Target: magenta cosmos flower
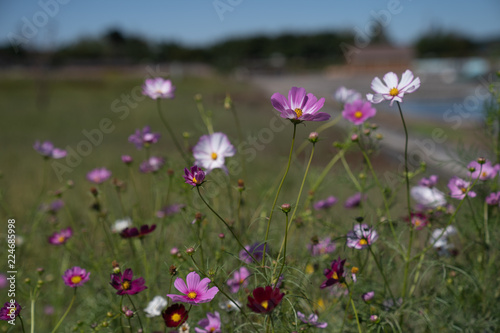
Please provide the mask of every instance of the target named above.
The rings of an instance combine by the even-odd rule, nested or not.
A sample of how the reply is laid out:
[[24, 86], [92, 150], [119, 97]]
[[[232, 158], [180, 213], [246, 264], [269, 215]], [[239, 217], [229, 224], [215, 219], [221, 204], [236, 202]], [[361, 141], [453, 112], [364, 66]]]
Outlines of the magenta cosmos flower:
[[133, 273], [132, 269], [128, 268], [123, 274], [121, 272], [117, 273], [111, 274], [111, 283], [110, 281], [111, 286], [117, 290], [117, 295], [122, 295], [126, 294], [131, 295], [136, 294], [148, 288], [144, 285], [145, 281], [142, 277], [137, 279], [133, 280]]
[[217, 132], [210, 135], [205, 135], [200, 138], [198, 142], [193, 148], [193, 155], [195, 159], [195, 164], [199, 165], [204, 168], [205, 168], [207, 173], [216, 168], [222, 168], [227, 174], [228, 172], [227, 168], [225, 165], [225, 158], [235, 156], [236, 150], [224, 133]]
[[306, 316], [302, 313], [299, 311], [297, 311], [297, 317], [304, 323], [314, 327], [321, 328], [325, 328], [329, 325], [325, 322], [319, 322], [318, 320], [318, 316], [314, 313], [310, 315], [306, 318]]
[[71, 227], [67, 227], [69, 228], [63, 229], [58, 232], [53, 233], [49, 238], [49, 243], [53, 245], [61, 245], [66, 243], [68, 239], [72, 237], [73, 232]]
[[160, 157], [151, 156], [148, 160], [142, 162], [139, 167], [139, 171], [143, 173], [154, 173], [158, 172], [165, 163], [164, 159]]
[[143, 88], [143, 94], [153, 99], [159, 99], [157, 98], [166, 99], [171, 99], [175, 97], [174, 93], [176, 88], [172, 84], [170, 80], [166, 80], [162, 78], [152, 78], [150, 79], [146, 79]]
[[285, 293], [280, 293], [280, 288], [274, 288], [270, 286], [266, 286], [265, 288], [261, 287], [254, 289], [252, 293], [253, 297], [248, 295], [248, 301], [247, 305], [253, 312], [258, 313], [266, 314], [272, 312], [276, 306], [280, 303]]
[[323, 200], [317, 201], [313, 206], [315, 210], [320, 210], [327, 209], [334, 205], [337, 201], [337, 200], [338, 199], [333, 196], [329, 196], [329, 197]]
[[311, 93], [307, 94], [305, 88], [292, 87], [288, 95], [288, 100], [283, 95], [276, 93], [272, 95], [271, 100], [273, 107], [280, 112], [280, 117], [288, 119], [295, 123], [299, 123], [303, 121], [325, 121], [331, 118], [329, 114], [322, 112], [317, 112], [324, 106], [325, 98], [318, 99]]
[[375, 92], [375, 94], [367, 94], [366, 97], [369, 102], [377, 104], [385, 100], [390, 100], [391, 107], [394, 101], [403, 102], [403, 97], [405, 93], [407, 94], [416, 91], [420, 86], [420, 80], [418, 77], [414, 79], [414, 75], [410, 70], [406, 70], [403, 74], [400, 83], [398, 77], [394, 72], [389, 72], [383, 76], [384, 83], [377, 77], [372, 80], [371, 87]]
[[358, 192], [352, 196], [346, 199], [344, 206], [346, 208], [354, 208], [360, 206], [361, 202], [365, 199], [365, 196]]
[[77, 266], [74, 267], [69, 269], [65, 271], [64, 275], [62, 277], [65, 284], [70, 287], [75, 288], [81, 286], [88, 281], [89, 281], [90, 272], [86, 272], [86, 270], [81, 268]]
[[411, 215], [411, 224], [416, 230], [420, 230], [422, 229], [429, 224], [429, 220], [427, 216], [424, 214], [419, 212], [415, 213], [412, 212]]
[[484, 164], [481, 164], [476, 161], [473, 161], [468, 164], [467, 167], [470, 170], [475, 170], [469, 172], [469, 176], [473, 179], [486, 180], [492, 179], [496, 177], [500, 168], [500, 165], [492, 165], [491, 161], [486, 160]]
[[128, 141], [132, 143], [136, 146], [137, 149], [140, 149], [144, 147], [149, 147], [152, 143], [157, 143], [160, 137], [161, 137], [160, 133], [155, 133], [151, 132], [151, 130], [149, 126], [145, 126], [142, 130], [142, 132], [140, 129], [136, 129], [135, 133], [129, 136]]
[[331, 286], [335, 284], [344, 282], [344, 266], [346, 259], [342, 260], [341, 261], [340, 256], [337, 260], [333, 260], [331, 264], [331, 269], [325, 269], [324, 272], [325, 277], [326, 276], [327, 280], [322, 283], [320, 287], [322, 289]]
[[376, 114], [376, 109], [371, 106], [370, 102], [365, 102], [361, 100], [357, 100], [353, 102], [345, 104], [344, 109], [342, 112], [342, 116], [347, 120], [351, 122], [356, 125], [363, 124], [366, 120], [375, 116]]
[[112, 173], [108, 170], [105, 168], [97, 168], [90, 171], [87, 175], [87, 180], [91, 182], [96, 184], [100, 184], [104, 182], [110, 178]]
[[220, 315], [216, 310], [213, 314], [211, 313], [207, 313], [207, 318], [202, 319], [197, 324], [203, 328], [195, 328], [195, 332], [198, 333], [221, 333], [221, 322]]
[[200, 281], [200, 276], [196, 272], [192, 272], [187, 275], [186, 280], [186, 284], [181, 278], [177, 278], [174, 283], [174, 285], [178, 291], [185, 295], [167, 294], [167, 297], [171, 298], [173, 302], [182, 302], [191, 304], [196, 305], [202, 303], [210, 302], [215, 296], [219, 290], [216, 286], [208, 289], [208, 284], [212, 281], [208, 278], [205, 278]]
[[205, 177], [205, 172], [200, 168], [196, 165], [194, 165], [189, 169], [185, 168], [184, 171], [184, 175], [185, 183], [186, 183], [193, 186], [198, 186], [202, 185], [203, 182]]
[[46, 141], [42, 143], [38, 141], [36, 141], [33, 147], [36, 151], [47, 159], [49, 158], [58, 159], [65, 157], [67, 153], [66, 151], [58, 148], [54, 148], [54, 146], [51, 141]]
[[438, 181], [438, 176], [436, 175], [432, 175], [427, 178], [423, 178], [419, 181], [419, 185], [427, 187], [432, 188], [436, 186]]
[[360, 249], [365, 249], [378, 239], [378, 235], [376, 231], [371, 228], [366, 224], [356, 224], [353, 229], [347, 233], [347, 240], [346, 245], [351, 248]]
[[239, 291], [240, 287], [246, 287], [248, 284], [247, 278], [251, 275], [247, 268], [243, 267], [240, 268], [240, 269], [234, 272], [233, 277], [227, 280], [227, 285], [229, 286], [232, 293], [236, 293]]
[[488, 205], [499, 205], [500, 203], [500, 192], [493, 192], [488, 195], [485, 200]]
[[318, 256], [331, 253], [335, 251], [336, 247], [335, 243], [331, 241], [331, 237], [327, 237], [315, 243], [310, 243], [306, 246], [310, 252], [312, 256]]
[[20, 304], [16, 301], [13, 302], [15, 303], [6, 302], [2, 308], [0, 310], [0, 320], [9, 321], [15, 319], [20, 313], [22, 308], [21, 308]]
[[468, 197], [473, 198], [476, 196], [476, 193], [470, 190], [471, 183], [460, 178], [455, 176], [456, 177], [451, 178], [448, 184], [448, 187], [450, 191], [449, 195], [453, 198], [461, 200], [465, 198], [466, 194], [466, 192]]
[[[264, 243], [258, 243], [258, 242], [251, 245], [246, 245], [245, 248], [248, 251], [242, 250], [240, 250], [239, 255], [239, 259], [247, 263], [252, 263], [253, 261], [252, 257], [248, 254], [248, 253], [252, 254], [257, 261], [261, 261], [263, 257], [264, 245]], [[267, 246], [266, 249], [266, 253], [270, 252], [269, 251], [269, 246]]]

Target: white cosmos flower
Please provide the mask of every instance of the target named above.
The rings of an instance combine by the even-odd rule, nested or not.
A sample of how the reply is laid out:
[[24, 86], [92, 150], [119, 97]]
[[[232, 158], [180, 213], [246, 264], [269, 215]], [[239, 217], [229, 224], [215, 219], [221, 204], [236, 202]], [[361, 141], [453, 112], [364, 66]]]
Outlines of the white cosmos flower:
[[130, 227], [132, 226], [132, 222], [130, 218], [128, 217], [121, 219], [116, 221], [112, 227], [111, 228], [112, 232], [115, 233], [119, 233], [125, 229]]
[[153, 299], [144, 310], [145, 313], [148, 318], [160, 316], [163, 310], [167, 305], [167, 300], [164, 298], [160, 296], [155, 296]]
[[343, 104], [348, 104], [361, 99], [361, 95], [360, 93], [356, 91], [351, 89], [347, 89], [347, 88], [343, 86], [339, 88], [338, 88], [334, 94], [334, 99], [339, 102]]
[[385, 100], [390, 100], [391, 107], [394, 101], [401, 102], [403, 101], [403, 97], [405, 93], [411, 93], [417, 90], [420, 86], [420, 80], [418, 77], [414, 79], [414, 75], [410, 70], [406, 70], [403, 74], [400, 83], [398, 77], [395, 73], [391, 72], [385, 74], [383, 78], [384, 83], [377, 77], [372, 80], [371, 87], [375, 92], [375, 94], [366, 94], [367, 100], [375, 104], [377, 104]]
[[434, 244], [433, 247], [436, 248], [448, 249], [451, 245], [448, 244], [448, 237], [456, 233], [456, 229], [452, 226], [451, 225], [444, 229], [444, 231], [440, 228], [436, 229], [433, 231], [429, 241], [430, 244]]
[[225, 157], [235, 156], [236, 150], [224, 133], [217, 132], [210, 135], [203, 135], [193, 149], [193, 155], [195, 159], [195, 164], [205, 169], [207, 173], [216, 168], [221, 168], [227, 173], [228, 171], [225, 165]]
[[411, 189], [410, 193], [414, 200], [416, 200], [420, 204], [432, 208], [436, 208], [440, 206], [444, 206], [446, 203], [445, 194], [437, 189], [435, 188], [431, 188], [424, 186], [416, 186]]
[[234, 302], [230, 300], [229, 300], [225, 302], [220, 302], [219, 305], [220, 308], [228, 312], [236, 311], [240, 311], [239, 310], [238, 306], [241, 307], [241, 303], [237, 301]]

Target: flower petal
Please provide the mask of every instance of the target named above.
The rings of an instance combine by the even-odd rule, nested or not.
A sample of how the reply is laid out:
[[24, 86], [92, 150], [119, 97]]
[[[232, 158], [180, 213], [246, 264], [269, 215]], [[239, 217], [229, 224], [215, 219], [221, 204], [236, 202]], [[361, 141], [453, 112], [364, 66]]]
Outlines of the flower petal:
[[307, 101], [308, 100], [304, 101], [306, 98], [306, 92], [305, 88], [292, 87], [290, 91], [289, 92], [288, 98], [290, 103], [290, 107], [293, 111], [297, 108], [298, 108], [302, 109]]
[[290, 109], [290, 107], [288, 103], [288, 101], [284, 96], [279, 93], [274, 93], [271, 98], [271, 102], [274, 108], [279, 111], [282, 112], [285, 110]]
[[384, 75], [383, 79], [387, 86], [389, 90], [393, 88], [398, 87], [398, 79], [397, 75], [393, 72], [389, 72]]
[[200, 277], [196, 272], [192, 272], [187, 275], [186, 280], [188, 290], [198, 289], [197, 288], [198, 286], [200, 281]]
[[[177, 278], [174, 283], [175, 288], [180, 291], [180, 292], [184, 294], [188, 294], [189, 291], [188, 288], [185, 283], [183, 279], [179, 278]], [[167, 296], [171, 297], [168, 295], [167, 295]]]
[[376, 77], [372, 80], [371, 87], [375, 92], [380, 94], [387, 93], [389, 92], [390, 88], [389, 88], [383, 84], [381, 80], [377, 77]]

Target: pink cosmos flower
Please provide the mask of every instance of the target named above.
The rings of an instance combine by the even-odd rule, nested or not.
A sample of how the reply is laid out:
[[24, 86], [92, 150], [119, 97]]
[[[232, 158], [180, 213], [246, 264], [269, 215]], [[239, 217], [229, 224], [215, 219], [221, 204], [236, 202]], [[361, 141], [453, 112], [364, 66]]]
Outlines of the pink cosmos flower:
[[200, 168], [196, 165], [193, 165], [190, 170], [186, 168], [184, 170], [184, 175], [185, 183], [189, 184], [193, 186], [198, 186], [202, 185], [203, 182], [205, 177], [205, 172]]
[[139, 171], [143, 173], [154, 173], [158, 172], [165, 163], [164, 159], [160, 157], [151, 156], [148, 160], [142, 162], [139, 167]]
[[378, 239], [378, 235], [376, 231], [371, 228], [366, 224], [356, 224], [353, 229], [347, 233], [347, 240], [346, 245], [351, 248], [360, 249], [365, 249]]
[[307, 320], [305, 315], [299, 311], [297, 311], [297, 317], [304, 323], [309, 325], [313, 327], [321, 328], [325, 328], [329, 325], [325, 322], [319, 322], [318, 320], [318, 316], [314, 313], [313, 313], [307, 317]]
[[137, 128], [135, 133], [129, 136], [128, 141], [134, 144], [138, 150], [144, 147], [147, 147], [154, 143], [157, 143], [160, 137], [161, 137], [160, 133], [155, 133], [151, 132], [150, 126], [145, 126], [142, 130], [138, 129]]
[[69, 269], [65, 271], [64, 275], [62, 277], [65, 284], [70, 287], [75, 288], [81, 286], [88, 281], [89, 281], [90, 272], [86, 272], [86, 270], [81, 268], [77, 266], [74, 267]]
[[347, 208], [354, 208], [360, 206], [361, 202], [366, 199], [366, 196], [358, 192], [345, 200], [344, 207]]
[[166, 98], [171, 99], [175, 97], [174, 93], [176, 88], [172, 84], [170, 80], [166, 80], [162, 78], [153, 78], [151, 79], [146, 79], [143, 88], [143, 94], [153, 99], [157, 99], [160, 98], [164, 99]]
[[335, 251], [336, 247], [335, 243], [331, 241], [331, 237], [327, 237], [317, 242], [317, 244], [313, 244], [309, 243], [307, 247], [310, 252], [312, 256], [318, 256], [331, 253]]
[[65, 157], [67, 153], [66, 151], [58, 148], [54, 148], [54, 146], [51, 141], [46, 141], [42, 143], [41, 143], [37, 140], [34, 145], [33, 147], [36, 151], [47, 159], [49, 158], [58, 159]]
[[448, 187], [450, 191], [449, 195], [453, 198], [461, 200], [465, 198], [466, 194], [466, 192], [468, 197], [473, 198], [476, 196], [476, 193], [470, 190], [470, 187], [471, 183], [460, 178], [455, 176], [455, 177], [451, 178], [448, 184]]
[[211, 313], [207, 313], [207, 318], [202, 319], [197, 324], [203, 328], [195, 328], [195, 332], [198, 333], [221, 333], [221, 322], [220, 315], [216, 310], [213, 314]]
[[485, 200], [488, 205], [499, 205], [500, 203], [500, 192], [493, 192], [488, 195]]
[[366, 96], [368, 101], [372, 103], [377, 104], [385, 100], [390, 100], [390, 105], [391, 107], [394, 101], [403, 102], [403, 98], [404, 94], [412, 93], [420, 87], [420, 80], [418, 77], [414, 79], [414, 75], [410, 70], [406, 70], [403, 74], [400, 83], [398, 77], [394, 72], [389, 72], [383, 76], [384, 83], [377, 77], [372, 80], [371, 87], [375, 92], [375, 94], [367, 94]]
[[145, 282], [143, 277], [133, 280], [133, 273], [132, 269], [128, 268], [123, 274], [120, 272], [111, 274], [111, 281], [110, 283], [112, 287], [119, 291], [115, 294], [122, 295], [126, 294], [133, 295], [138, 293], [148, 288], [144, 284]]
[[487, 160], [486, 161], [486, 162], [482, 165], [476, 161], [473, 161], [468, 164], [467, 167], [469, 170], [474, 169], [474, 171], [470, 172], [469, 171], [469, 175], [472, 179], [476, 179], [479, 177], [480, 180], [487, 180], [492, 179], [496, 177], [500, 168], [500, 165], [492, 165], [491, 161]]
[[96, 184], [100, 184], [104, 182], [110, 178], [112, 173], [108, 170], [105, 168], [98, 168], [91, 170], [87, 175], [87, 180], [91, 182]]
[[375, 295], [374, 291], [372, 291], [362, 294], [361, 299], [362, 297], [363, 301], [368, 302], [374, 298], [374, 293]]
[[321, 200], [315, 203], [314, 204], [313, 206], [315, 210], [318, 210], [327, 209], [334, 205], [337, 201], [337, 200], [338, 199], [333, 196], [329, 196], [329, 197], [323, 200]]
[[354, 90], [345, 88], [343, 85], [342, 87], [338, 88], [334, 94], [333, 98], [340, 103], [344, 104], [353, 102], [356, 100], [360, 100], [362, 95], [358, 92]]
[[436, 186], [438, 181], [438, 176], [436, 175], [432, 175], [427, 178], [423, 178], [419, 181], [419, 185], [427, 187], [432, 188]]
[[419, 212], [415, 213], [411, 213], [411, 223], [415, 230], [420, 230], [424, 228], [424, 227], [428, 225], [429, 221], [428, 217], [424, 214]]
[[225, 165], [225, 158], [235, 156], [236, 150], [224, 133], [217, 132], [210, 135], [205, 135], [200, 138], [198, 142], [193, 148], [193, 155], [195, 159], [195, 163], [206, 169], [206, 173], [208, 173], [214, 169], [221, 168], [227, 173], [228, 173], [227, 167]]
[[73, 232], [71, 226], [67, 228], [62, 230], [58, 232], [53, 233], [49, 238], [49, 243], [53, 245], [60, 245], [65, 244], [68, 240], [68, 239], [72, 237]]
[[216, 286], [208, 289], [208, 284], [212, 281], [208, 278], [205, 278], [200, 281], [200, 276], [196, 272], [192, 272], [187, 275], [186, 280], [186, 284], [181, 278], [177, 278], [174, 283], [174, 285], [178, 291], [185, 295], [167, 294], [167, 297], [171, 298], [173, 302], [181, 302], [188, 303], [193, 305], [197, 305], [203, 303], [210, 302], [215, 296], [219, 290]]
[[248, 284], [247, 278], [251, 275], [247, 268], [243, 267], [240, 268], [240, 269], [234, 272], [233, 277], [227, 280], [227, 285], [229, 286], [232, 293], [236, 293], [238, 292], [240, 287], [246, 287]]
[[311, 93], [307, 94], [305, 88], [292, 87], [288, 95], [288, 100], [283, 95], [276, 93], [272, 95], [271, 100], [273, 107], [280, 112], [280, 117], [288, 119], [295, 123], [299, 123], [303, 121], [325, 121], [331, 118], [329, 114], [322, 112], [317, 112], [324, 106], [325, 98], [318, 99]]
[[362, 124], [368, 119], [374, 117], [376, 113], [376, 109], [371, 106], [370, 102], [365, 102], [361, 100], [357, 100], [353, 102], [345, 104], [344, 109], [342, 112], [342, 116], [347, 120], [351, 122], [356, 125]]

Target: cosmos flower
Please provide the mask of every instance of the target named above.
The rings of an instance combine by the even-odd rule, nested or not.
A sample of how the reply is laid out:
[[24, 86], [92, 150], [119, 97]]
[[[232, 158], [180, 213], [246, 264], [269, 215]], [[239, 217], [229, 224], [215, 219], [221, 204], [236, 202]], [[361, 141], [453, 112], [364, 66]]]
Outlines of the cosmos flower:
[[160, 137], [161, 137], [160, 133], [155, 133], [151, 132], [151, 128], [149, 126], [145, 126], [142, 130], [142, 132], [140, 129], [136, 129], [135, 133], [129, 136], [128, 141], [132, 143], [136, 146], [136, 148], [140, 150], [144, 147], [149, 147], [152, 143], [157, 143]]
[[116, 294], [121, 295], [127, 294], [132, 295], [136, 294], [146, 289], [144, 278], [140, 278], [133, 280], [133, 273], [132, 269], [128, 268], [123, 274], [121, 272], [117, 273], [111, 274], [111, 283], [110, 281], [111, 286], [117, 290]]
[[132, 220], [128, 217], [122, 219], [115, 221], [115, 222], [111, 228], [112, 232], [115, 233], [120, 233], [124, 230], [131, 227], [132, 225]]
[[65, 284], [70, 287], [75, 288], [81, 286], [88, 281], [89, 281], [90, 272], [86, 272], [86, 270], [81, 268], [77, 266], [74, 267], [69, 269], [65, 271], [64, 275], [62, 277]]
[[376, 109], [371, 106], [370, 102], [365, 102], [360, 99], [352, 102], [353, 103], [346, 103], [342, 112], [342, 116], [347, 120], [351, 122], [355, 125], [359, 125], [364, 123], [368, 119], [374, 117], [376, 114]]
[[254, 289], [252, 293], [253, 297], [248, 295], [248, 301], [247, 305], [253, 312], [258, 313], [267, 314], [273, 311], [276, 306], [280, 303], [285, 293], [280, 293], [279, 288], [273, 288], [270, 286], [266, 286], [265, 288], [261, 287]]
[[110, 178], [112, 174], [111, 171], [110, 171], [105, 168], [98, 168], [91, 170], [87, 175], [87, 180], [91, 182], [96, 184], [100, 184], [104, 182]]
[[479, 176], [479, 180], [483, 180], [481, 181], [492, 179], [496, 177], [500, 168], [500, 165], [492, 165], [491, 161], [486, 160], [484, 164], [481, 164], [476, 161], [473, 161], [468, 164], [467, 167], [470, 170], [475, 170], [473, 171], [469, 171], [469, 176], [473, 179], [477, 179]]
[[385, 74], [383, 78], [384, 83], [377, 77], [372, 80], [371, 87], [375, 92], [375, 94], [367, 94], [366, 97], [369, 102], [377, 104], [385, 100], [390, 100], [390, 105], [391, 107], [394, 101], [403, 102], [404, 94], [412, 93], [420, 87], [420, 80], [418, 77], [414, 79], [414, 75], [410, 70], [406, 70], [403, 74], [400, 83], [398, 77], [395, 73], [391, 72]]
[[186, 284], [181, 278], [177, 278], [174, 283], [174, 285], [178, 291], [185, 295], [167, 294], [167, 297], [171, 298], [173, 302], [183, 302], [188, 303], [193, 305], [197, 305], [203, 303], [210, 302], [215, 296], [219, 290], [216, 286], [208, 289], [208, 284], [212, 281], [208, 278], [205, 278], [200, 281], [200, 276], [196, 272], [192, 272], [187, 275], [186, 280]]
[[331, 264], [331, 269], [325, 269], [324, 272], [325, 277], [326, 276], [327, 280], [322, 283], [320, 287], [322, 289], [331, 286], [335, 284], [342, 283], [344, 280], [344, 266], [346, 259], [342, 260], [341, 261], [340, 256], [337, 260], [333, 260]]
[[162, 209], [156, 212], [156, 216], [159, 218], [164, 218], [164, 217], [173, 215], [178, 213], [187, 205], [183, 204], [176, 204], [178, 203], [163, 207]]
[[446, 249], [450, 247], [448, 243], [448, 237], [456, 233], [455, 227], [451, 226], [451, 225], [444, 229], [439, 228], [434, 230], [429, 240], [430, 245], [432, 243], [434, 248], [438, 249], [443, 248], [441, 249]]
[[37, 140], [34, 145], [33, 147], [36, 151], [47, 159], [49, 158], [58, 159], [63, 158], [67, 155], [66, 151], [58, 148], [54, 148], [54, 146], [51, 141], [46, 141], [42, 143], [41, 143]]
[[48, 204], [43, 204], [40, 206], [40, 210], [48, 213], [54, 215], [61, 209], [63, 208], [65, 204], [63, 200], [59, 199], [57, 199]]
[[488, 195], [485, 200], [488, 205], [499, 205], [500, 203], [500, 192], [493, 192]]
[[235, 271], [232, 278], [228, 279], [227, 281], [227, 285], [229, 286], [232, 293], [236, 293], [238, 292], [240, 287], [246, 287], [248, 284], [247, 278], [251, 275], [247, 268], [243, 267], [239, 268], [241, 269]]
[[331, 241], [331, 237], [327, 237], [323, 239], [318, 241], [316, 237], [316, 243], [310, 243], [306, 246], [310, 252], [312, 256], [318, 256], [331, 253], [335, 251], [336, 247], [335, 243]]
[[429, 222], [428, 217], [424, 214], [419, 212], [415, 213], [412, 212], [411, 215], [411, 224], [414, 228], [416, 230], [420, 230], [427, 226]]
[[132, 164], [133, 160], [133, 158], [129, 155], [122, 155], [121, 158], [122, 162], [126, 164], [127, 165], [128, 165]]
[[170, 80], [166, 80], [160, 77], [156, 78], [146, 79], [143, 88], [143, 94], [155, 100], [159, 98], [164, 99], [169, 98], [167, 99], [172, 99], [175, 97], [174, 93], [176, 88], [172, 84]]
[[271, 100], [273, 107], [280, 112], [280, 117], [288, 119], [295, 123], [299, 123], [303, 121], [325, 121], [330, 119], [330, 115], [323, 112], [318, 112], [323, 106], [325, 101], [324, 97], [318, 100], [312, 93], [306, 94], [305, 88], [292, 87], [288, 95], [288, 100], [283, 95], [276, 93], [272, 95]]
[[[242, 249], [239, 253], [239, 259], [247, 263], [252, 263], [253, 261], [252, 257], [248, 255], [247, 251], [251, 254], [252, 254], [257, 261], [261, 261], [263, 256], [264, 247], [264, 243], [258, 243], [258, 242], [249, 246], [249, 245], [245, 246], [246, 251]], [[270, 252], [269, 251], [269, 246], [267, 246], [266, 249], [266, 253]]]
[[68, 240], [68, 239], [72, 237], [73, 233], [71, 227], [67, 227], [69, 228], [63, 229], [58, 232], [53, 233], [49, 238], [49, 243], [53, 245], [60, 245], [65, 244]]
[[145, 173], [154, 173], [158, 172], [165, 163], [164, 159], [160, 157], [151, 156], [148, 160], [142, 162], [139, 167], [140, 172]]
[[362, 294], [361, 299], [362, 297], [363, 301], [368, 302], [373, 299], [375, 293], [373, 292], [375, 291], [372, 291]]
[[183, 304], [173, 304], [165, 310], [162, 314], [165, 324], [168, 327], [178, 327], [184, 323], [188, 318], [188, 312], [185, 308]]
[[313, 206], [315, 210], [318, 210], [327, 209], [334, 205], [337, 201], [337, 200], [338, 199], [333, 196], [329, 196], [329, 197], [323, 200], [317, 201]]
[[213, 313], [207, 313], [207, 318], [202, 319], [197, 324], [203, 328], [195, 328], [195, 332], [198, 333], [221, 333], [221, 323], [220, 314], [216, 311]]
[[354, 208], [360, 206], [361, 202], [366, 198], [362, 194], [358, 192], [352, 196], [346, 199], [344, 206], [346, 208]]
[[345, 88], [343, 85], [342, 87], [338, 88], [334, 94], [333, 97], [335, 100], [342, 104], [351, 103], [357, 100], [361, 100], [361, 94], [358, 92], [354, 90]]
[[468, 197], [473, 198], [477, 195], [475, 192], [470, 190], [471, 183], [460, 178], [455, 176], [455, 177], [451, 178], [448, 184], [448, 187], [450, 191], [449, 195], [453, 198], [461, 200], [465, 198], [466, 193]]
[[233, 301], [229, 300], [228, 301], [222, 302], [219, 303], [219, 307], [224, 310], [228, 312], [237, 311], [239, 311], [239, 306], [241, 309], [241, 303], [237, 301]]
[[371, 228], [366, 224], [356, 224], [353, 229], [347, 233], [347, 240], [346, 245], [351, 248], [360, 249], [365, 249], [378, 239], [378, 235], [376, 231]]
[[426, 207], [432, 208], [436, 208], [440, 206], [444, 206], [446, 203], [445, 194], [440, 191], [434, 187], [431, 188], [426, 186], [416, 186], [411, 188], [410, 193], [413, 199], [419, 204]]
[[432, 175], [427, 178], [423, 178], [419, 181], [419, 185], [427, 187], [432, 188], [436, 186], [438, 181], [438, 176], [436, 175]]
[[325, 328], [329, 325], [325, 322], [319, 322], [318, 320], [318, 316], [314, 313], [310, 314], [306, 319], [306, 316], [304, 314], [299, 311], [297, 311], [297, 317], [304, 323], [314, 327], [321, 328]]
[[210, 135], [205, 135], [200, 138], [198, 142], [193, 148], [193, 155], [195, 159], [195, 163], [206, 169], [207, 174], [214, 169], [219, 168], [223, 169], [227, 174], [228, 172], [227, 168], [225, 165], [225, 158], [235, 156], [236, 150], [224, 133], [217, 132]]
[[183, 176], [185, 180], [185, 184], [186, 183], [193, 186], [198, 186], [202, 185], [205, 177], [205, 172], [200, 168], [196, 165], [194, 165], [189, 169], [185, 168], [184, 171], [185, 174]]
[[137, 237], [141, 238], [148, 234], [152, 232], [156, 229], [156, 225], [154, 224], [150, 226], [145, 224], [140, 227], [140, 230], [136, 227], [132, 227], [130, 228], [128, 227], [124, 229], [120, 232], [120, 236], [123, 238], [132, 238]]
[[163, 310], [167, 305], [168, 304], [166, 299], [160, 296], [155, 296], [148, 304], [144, 311], [146, 313], [146, 317], [150, 318], [152, 317], [156, 317], [161, 315]]
[[6, 302], [2, 308], [0, 310], [0, 320], [9, 321], [15, 319], [20, 313], [22, 309], [20, 305], [17, 301], [14, 301], [14, 303]]

